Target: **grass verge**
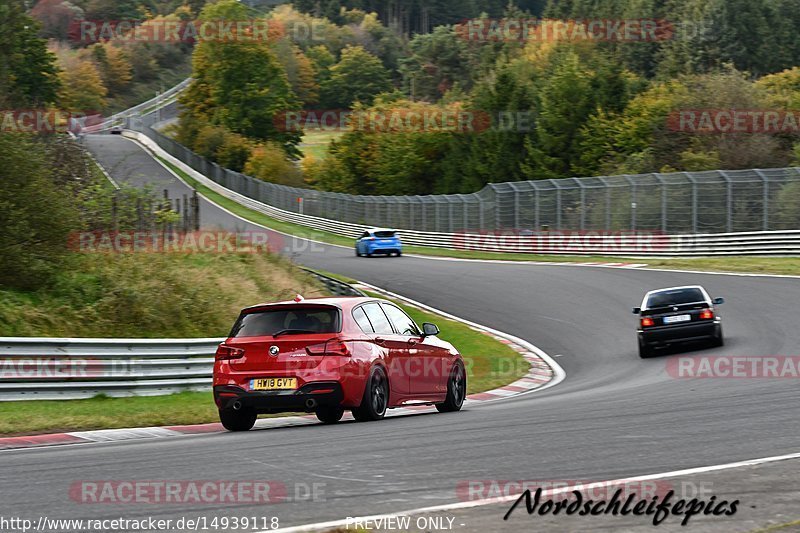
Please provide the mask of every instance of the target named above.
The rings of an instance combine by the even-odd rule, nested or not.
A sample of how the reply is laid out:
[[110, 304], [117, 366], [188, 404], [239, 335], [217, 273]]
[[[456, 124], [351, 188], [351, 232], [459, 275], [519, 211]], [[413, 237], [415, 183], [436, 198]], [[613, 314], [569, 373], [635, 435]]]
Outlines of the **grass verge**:
[[[466, 325], [397, 301], [393, 301], [399, 306], [419, 325], [425, 322], [435, 323], [440, 329], [440, 338], [453, 344], [463, 356], [468, 377], [468, 394], [495, 389], [513, 382], [525, 376], [530, 368], [529, 363], [518, 353], [507, 345], [486, 334], [475, 330]], [[378, 298], [386, 298], [380, 295], [366, 291], [368, 295]]]
[[[84, 400], [50, 401], [0, 402], [0, 436], [26, 435], [64, 431], [210, 423], [218, 421], [217, 411], [210, 392], [187, 392], [163, 396], [112, 398], [101, 396]], [[441, 328], [441, 338], [454, 344], [464, 356], [468, 377], [468, 393], [474, 393], [492, 389], [513, 382], [527, 373], [529, 365], [518, 353], [491, 337], [457, 322], [397, 302], [419, 325], [423, 322], [434, 322]]]
[[[514, 253], [499, 253], [412, 246], [404, 246], [405, 253], [437, 257], [448, 257], [468, 259], [539, 262], [630, 262], [645, 263], [651, 268], [746, 273], [800, 275], [800, 260], [796, 257], [723, 257], [630, 259], [608, 256], [569, 256]], [[354, 246], [354, 239], [323, 231], [311, 229], [303, 226], [278, 220], [245, 207], [215, 192], [201, 184], [180, 169], [163, 159], [158, 158], [167, 166], [210, 200], [247, 220], [295, 236], [350, 247]]]

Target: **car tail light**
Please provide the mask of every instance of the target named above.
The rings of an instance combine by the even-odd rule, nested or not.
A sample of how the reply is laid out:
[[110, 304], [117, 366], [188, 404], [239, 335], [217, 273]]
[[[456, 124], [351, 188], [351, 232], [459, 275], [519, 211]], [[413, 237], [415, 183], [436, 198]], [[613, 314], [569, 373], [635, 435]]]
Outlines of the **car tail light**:
[[243, 357], [245, 353], [245, 349], [237, 348], [221, 344], [218, 348], [215, 355], [216, 360], [228, 360], [239, 359]]
[[705, 309], [699, 315], [700, 319], [704, 320], [713, 319], [714, 317], [714, 312], [710, 309]]
[[333, 339], [323, 343], [307, 346], [305, 351], [311, 356], [318, 355], [350, 356], [350, 353], [345, 343], [339, 339]]
[[654, 326], [654, 321], [652, 318], [648, 317], [644, 317], [642, 318], [641, 319], [641, 326], [644, 327], [649, 327]]

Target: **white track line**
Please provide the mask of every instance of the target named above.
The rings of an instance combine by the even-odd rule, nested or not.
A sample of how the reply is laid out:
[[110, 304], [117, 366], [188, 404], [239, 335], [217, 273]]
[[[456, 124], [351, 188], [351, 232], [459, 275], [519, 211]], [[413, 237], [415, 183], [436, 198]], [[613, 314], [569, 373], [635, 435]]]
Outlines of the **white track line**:
[[[542, 496], [550, 496], [570, 492], [577, 489], [588, 490], [621, 484], [656, 480], [686, 476], [731, 469], [754, 466], [781, 461], [796, 459], [800, 459], [800, 453], [791, 454], [695, 468], [597, 482], [580, 486], [561, 487], [542, 491]], [[375, 520], [410, 515], [465, 509], [514, 501], [520, 498], [519, 493], [508, 496], [412, 509], [396, 513], [348, 518], [259, 532], [257, 533], [270, 533], [275, 532], [292, 533], [344, 527], [357, 521]]]

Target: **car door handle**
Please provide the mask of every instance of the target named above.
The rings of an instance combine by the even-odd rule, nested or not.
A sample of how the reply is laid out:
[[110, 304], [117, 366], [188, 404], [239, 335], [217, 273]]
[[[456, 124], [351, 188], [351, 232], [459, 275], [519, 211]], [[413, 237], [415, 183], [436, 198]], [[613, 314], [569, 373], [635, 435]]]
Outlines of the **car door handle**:
[[375, 338], [374, 341], [375, 343], [382, 346], [383, 345], [386, 343], [386, 340], [382, 338], [378, 337], [379, 338]]
[[409, 338], [408, 343], [410, 346], [414, 346], [418, 344], [420, 342], [416, 339], [410, 339]]

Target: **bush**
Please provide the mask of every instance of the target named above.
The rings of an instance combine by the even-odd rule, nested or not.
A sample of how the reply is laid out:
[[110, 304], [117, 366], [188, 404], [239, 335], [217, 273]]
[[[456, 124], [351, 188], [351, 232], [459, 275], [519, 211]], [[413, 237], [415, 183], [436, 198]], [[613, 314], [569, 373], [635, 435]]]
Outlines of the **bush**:
[[301, 170], [294, 164], [287, 160], [285, 151], [278, 145], [274, 143], [264, 143], [255, 147], [250, 158], [244, 168], [245, 173], [251, 176], [268, 182], [298, 187], [304, 184]]
[[53, 175], [53, 162], [39, 140], [31, 136], [18, 134], [0, 134], [0, 180], [4, 184], [0, 189], [0, 226], [3, 230], [0, 234], [0, 286], [28, 289], [41, 287], [49, 282], [55, 273], [64, 268], [67, 261], [67, 246], [69, 234], [81, 228], [80, 213], [73, 201], [74, 184], [69, 182], [58, 182]]

